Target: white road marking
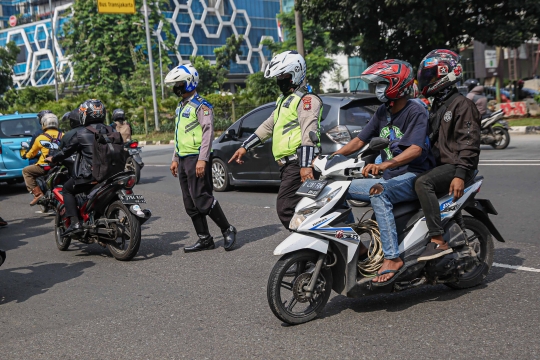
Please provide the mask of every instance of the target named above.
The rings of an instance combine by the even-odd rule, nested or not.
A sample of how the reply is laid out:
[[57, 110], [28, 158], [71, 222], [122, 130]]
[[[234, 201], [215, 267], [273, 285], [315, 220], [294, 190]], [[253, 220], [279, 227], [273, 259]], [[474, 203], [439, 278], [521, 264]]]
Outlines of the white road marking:
[[497, 164], [489, 163], [491, 164], [481, 163], [478, 165], [485, 166], [540, 166], [540, 163], [536, 164], [509, 164], [505, 163]]
[[145, 165], [145, 167], [170, 167], [170, 165]]
[[510, 269], [526, 271], [532, 272], [536, 272], [540, 273], [540, 269], [537, 269], [528, 267], [509, 265], [505, 264], [493, 263], [493, 266], [496, 267], [508, 268]]
[[506, 159], [494, 160], [480, 159], [480, 162], [540, 162], [540, 159], [530, 160], [518, 160]]

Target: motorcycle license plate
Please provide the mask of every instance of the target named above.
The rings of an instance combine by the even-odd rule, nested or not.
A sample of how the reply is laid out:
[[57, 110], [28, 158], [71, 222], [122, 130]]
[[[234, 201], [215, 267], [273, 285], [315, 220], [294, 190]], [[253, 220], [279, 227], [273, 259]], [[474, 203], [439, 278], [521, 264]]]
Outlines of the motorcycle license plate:
[[131, 204], [146, 203], [146, 202], [143, 196], [141, 195], [121, 195], [120, 198], [121, 202], [125, 204]]
[[315, 198], [317, 197], [327, 184], [327, 181], [319, 180], [306, 180], [298, 190], [296, 193], [297, 195]]

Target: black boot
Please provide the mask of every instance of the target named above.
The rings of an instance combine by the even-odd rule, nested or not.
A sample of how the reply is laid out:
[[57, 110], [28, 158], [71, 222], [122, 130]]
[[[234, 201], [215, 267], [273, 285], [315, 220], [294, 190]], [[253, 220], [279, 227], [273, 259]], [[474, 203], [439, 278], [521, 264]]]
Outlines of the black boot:
[[236, 236], [237, 232], [236, 228], [229, 223], [218, 201], [216, 200], [214, 205], [210, 211], [209, 216], [216, 224], [221, 229], [224, 239], [224, 247], [226, 251], [231, 250], [236, 240]]
[[82, 232], [83, 230], [78, 218], [76, 217], [70, 217], [70, 225], [65, 231], [63, 234], [64, 235], [72, 234], [74, 235]]
[[189, 247], [184, 247], [184, 251], [185, 253], [196, 252], [204, 250], [208, 250], [216, 248], [215, 247], [215, 245], [211, 236], [206, 234], [198, 234], [199, 240], [193, 245]]

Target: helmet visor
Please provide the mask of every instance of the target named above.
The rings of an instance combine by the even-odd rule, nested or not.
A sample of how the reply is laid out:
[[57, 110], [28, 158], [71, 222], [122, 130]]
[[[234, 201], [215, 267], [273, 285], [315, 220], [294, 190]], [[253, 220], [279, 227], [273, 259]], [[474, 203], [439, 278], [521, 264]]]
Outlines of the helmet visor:
[[426, 86], [434, 82], [439, 78], [438, 74], [438, 70], [437, 66], [433, 66], [435, 67], [421, 69], [418, 73], [417, 79], [420, 92], [422, 92]]

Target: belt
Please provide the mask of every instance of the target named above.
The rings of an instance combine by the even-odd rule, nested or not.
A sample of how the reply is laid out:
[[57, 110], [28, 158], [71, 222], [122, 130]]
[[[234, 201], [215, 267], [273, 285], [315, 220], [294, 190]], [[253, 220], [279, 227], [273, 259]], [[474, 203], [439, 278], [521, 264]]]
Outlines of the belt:
[[276, 160], [278, 164], [280, 167], [285, 165], [291, 162], [298, 160], [298, 158], [297, 154], [293, 154], [295, 155], [292, 155]]

